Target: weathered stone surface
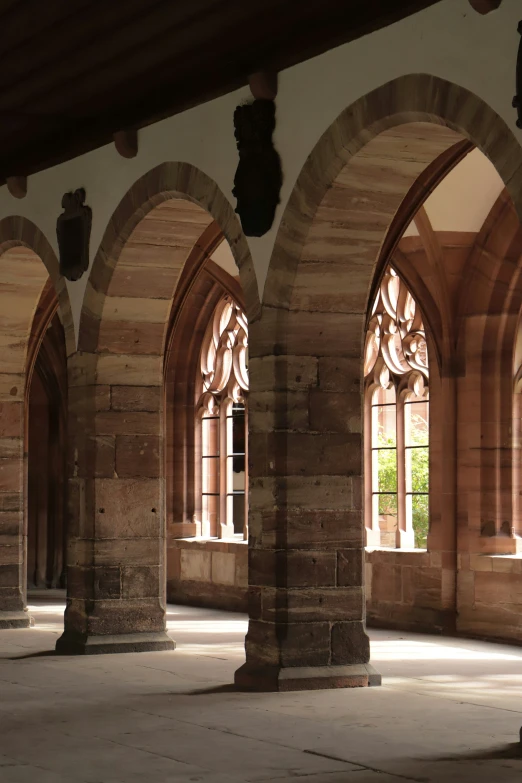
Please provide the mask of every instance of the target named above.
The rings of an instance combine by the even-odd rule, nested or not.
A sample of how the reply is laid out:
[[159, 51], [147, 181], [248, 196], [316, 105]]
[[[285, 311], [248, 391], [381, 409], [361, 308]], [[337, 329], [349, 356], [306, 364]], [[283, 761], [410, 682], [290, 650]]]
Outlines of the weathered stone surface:
[[321, 432], [352, 433], [360, 433], [362, 421], [361, 410], [362, 400], [359, 393], [342, 393], [324, 392], [320, 390], [310, 390], [310, 428]]
[[214, 584], [223, 585], [235, 585], [236, 567], [236, 559], [234, 554], [230, 553], [216, 552], [212, 552], [211, 565], [211, 580]]
[[182, 550], [181, 555], [181, 569], [180, 576], [182, 580], [211, 581], [211, 574], [212, 552], [198, 551]]
[[249, 444], [249, 463], [253, 477], [283, 474], [290, 476], [349, 475], [361, 475], [362, 465], [361, 435], [352, 433], [270, 432], [263, 434], [253, 432]]
[[264, 546], [275, 548], [282, 546], [282, 542], [295, 549], [328, 549], [338, 546], [342, 548], [353, 546], [362, 546], [364, 532], [362, 526], [362, 516], [360, 511], [332, 511], [322, 510], [316, 511], [286, 508], [281, 508], [278, 513], [264, 513], [262, 519], [262, 541]]
[[360, 548], [342, 549], [337, 551], [337, 584], [340, 586], [360, 586], [363, 582], [363, 572], [364, 550]]
[[134, 599], [153, 598], [162, 592], [162, 588], [160, 584], [160, 568], [157, 566], [126, 566], [121, 569], [121, 594], [124, 599]]
[[402, 578], [400, 566], [388, 566], [375, 564], [372, 568], [373, 577], [372, 578], [372, 599], [375, 601], [392, 602], [401, 603], [402, 599]]
[[249, 395], [249, 429], [251, 433], [258, 431], [263, 433], [275, 429], [299, 429], [307, 430], [309, 426], [308, 394], [304, 392], [257, 392]]
[[160, 419], [157, 413], [126, 411], [110, 411], [97, 413], [95, 424], [97, 435], [108, 435], [112, 436], [119, 435], [141, 434], [148, 435], [160, 435], [161, 425]]
[[116, 411], [136, 411], [156, 412], [160, 410], [161, 404], [161, 389], [156, 386], [149, 387], [139, 386], [113, 386], [111, 389], [111, 397], [110, 404], [112, 409]]
[[116, 440], [116, 473], [121, 478], [130, 478], [135, 477], [152, 478], [161, 476], [160, 452], [161, 444], [160, 438], [150, 435], [117, 435]]
[[268, 586], [295, 587], [332, 586], [336, 584], [336, 552], [308, 551], [297, 552], [293, 551], [284, 551], [258, 550], [252, 549], [249, 555], [249, 580], [251, 585]]
[[23, 431], [23, 403], [19, 402], [0, 402], [0, 438], [18, 438], [22, 437]]
[[344, 394], [348, 393], [361, 394], [362, 361], [360, 358], [326, 357], [320, 357], [318, 361], [318, 384], [320, 389], [327, 392], [340, 393]]
[[81, 448], [74, 448], [74, 454], [75, 460], [74, 473], [75, 477], [111, 478], [115, 477], [115, 456], [116, 440], [113, 435], [95, 436], [91, 436], [85, 435], [82, 439]]
[[267, 588], [262, 595], [262, 617], [264, 621], [283, 623], [293, 623], [300, 622], [309, 623], [325, 621], [331, 622], [361, 620], [363, 616], [363, 592], [362, 587], [316, 587], [303, 589], [289, 588], [285, 589]]
[[96, 483], [96, 507], [95, 514], [96, 534], [99, 539], [146, 537], [159, 537], [161, 513], [161, 506], [160, 489], [158, 481], [154, 479], [137, 479], [99, 479]]
[[337, 665], [356, 664], [367, 663], [370, 659], [370, 643], [369, 638], [361, 621], [345, 622], [335, 623], [332, 628], [332, 664]]

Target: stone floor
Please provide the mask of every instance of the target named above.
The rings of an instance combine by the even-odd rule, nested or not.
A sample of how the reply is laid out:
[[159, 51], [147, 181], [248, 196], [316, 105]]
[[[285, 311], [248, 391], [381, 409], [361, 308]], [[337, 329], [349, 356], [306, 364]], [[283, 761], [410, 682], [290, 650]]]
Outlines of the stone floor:
[[522, 782], [522, 759], [517, 738], [522, 721], [522, 648], [409, 634], [372, 631], [373, 664], [384, 674], [382, 688], [288, 694], [245, 694], [232, 691], [233, 672], [242, 661], [246, 619], [242, 615], [169, 606], [168, 627], [178, 645], [176, 652], [58, 658], [52, 651], [61, 627], [62, 604], [54, 595], [29, 601], [37, 624], [31, 630], [0, 631], [0, 783], [103, 783], [166, 782], [238, 783], [300, 779], [305, 783], [397, 783], [404, 781], [459, 783]]

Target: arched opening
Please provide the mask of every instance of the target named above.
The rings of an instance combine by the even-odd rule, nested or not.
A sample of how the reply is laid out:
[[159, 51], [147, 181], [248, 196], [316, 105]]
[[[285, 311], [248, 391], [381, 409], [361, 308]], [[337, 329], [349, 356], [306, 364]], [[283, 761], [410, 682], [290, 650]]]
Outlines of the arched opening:
[[167, 598], [169, 602], [244, 611], [247, 607], [247, 578], [248, 474], [247, 463], [248, 371], [245, 363], [248, 346], [248, 323], [244, 310], [244, 299], [236, 265], [229, 246], [215, 223], [210, 225], [206, 237], [198, 242], [197, 252], [187, 261], [171, 313], [165, 371], [166, 376], [167, 454]]
[[366, 334], [364, 362], [365, 507], [366, 545], [390, 548], [426, 548], [429, 522], [429, 360], [423, 316], [419, 305], [394, 268], [390, 264], [386, 269], [370, 311], [370, 321]]
[[248, 312], [256, 313], [256, 284], [245, 240], [232, 209], [212, 180], [188, 164], [164, 164], [146, 175], [133, 186], [112, 217], [91, 270], [82, 316], [71, 400], [71, 418], [80, 457], [74, 467], [70, 491], [77, 528], [71, 531], [70, 546], [73, 556], [68, 568], [68, 594], [64, 633], [57, 645], [58, 651], [83, 653], [170, 649], [174, 646], [165, 631], [166, 579], [166, 491], [168, 487], [166, 461], [165, 357], [173, 299], [184, 294], [181, 271], [198, 253], [205, 255], [209, 228], [215, 220], [231, 248], [241, 277]]
[[[27, 456], [30, 427], [30, 392], [38, 341], [32, 327], [38, 320], [38, 306], [46, 289], [58, 298], [68, 352], [72, 352], [74, 343], [72, 321], [65, 287], [58, 275], [58, 263], [50, 246], [35, 226], [21, 218], [8, 218], [0, 223], [0, 278], [2, 367], [0, 374], [0, 542], [0, 627], [27, 627], [30, 619], [26, 607], [27, 571], [34, 566], [34, 558], [29, 559], [27, 546], [28, 526], [32, 517], [31, 503], [34, 496], [28, 485], [28, 465]], [[62, 564], [50, 564], [41, 567], [47, 575], [49, 568], [62, 570]], [[63, 483], [62, 466], [57, 466], [57, 471]], [[49, 276], [54, 283], [48, 284]]]
[[[431, 165], [412, 187], [398, 211], [382, 249], [372, 295], [374, 304], [369, 314], [366, 361], [374, 369], [365, 375], [365, 463], [366, 589], [368, 619], [371, 624], [402, 629], [478, 632], [479, 616], [488, 612], [503, 577], [493, 576], [488, 598], [475, 592], [484, 578], [474, 572], [508, 568], [508, 562], [489, 557], [517, 550], [515, 530], [501, 534], [504, 515], [515, 518], [515, 495], [509, 479], [515, 446], [507, 435], [514, 414], [512, 404], [514, 334], [511, 313], [519, 312], [516, 293], [519, 259], [512, 239], [499, 245], [500, 229], [506, 240], [519, 224], [514, 207], [494, 166], [468, 142], [459, 142]], [[428, 365], [421, 383], [425, 390], [416, 408], [427, 407], [426, 386], [429, 382], [429, 405], [432, 415], [421, 417], [422, 444], [417, 427], [414, 439], [408, 436], [408, 418], [400, 415], [412, 408], [404, 396], [397, 395], [396, 450], [369, 447], [373, 434], [369, 396], [374, 388], [391, 385], [399, 392], [407, 375], [415, 376], [420, 370], [410, 346], [419, 347], [426, 338]], [[381, 459], [379, 480], [397, 487], [397, 495], [383, 495], [384, 500], [396, 500], [397, 514], [385, 517], [397, 534], [384, 542], [371, 509], [372, 453]], [[415, 321], [395, 299], [388, 274], [378, 270], [391, 263], [404, 292], [414, 299], [418, 313], [427, 312], [426, 327], [419, 332]], [[411, 505], [417, 502], [417, 529], [408, 531], [408, 480], [410, 476]], [[503, 204], [515, 222], [510, 226], [500, 218]], [[498, 624], [494, 636], [505, 634]]]
[[26, 450], [28, 455], [27, 500], [27, 589], [65, 588], [66, 555], [65, 551], [67, 468], [67, 359], [64, 334], [57, 297], [49, 279], [45, 285], [33, 319], [28, 352], [28, 380], [26, 388], [26, 406], [28, 410], [28, 424], [26, 436]]
[[[468, 137], [492, 160], [500, 176], [516, 198], [521, 151], [504, 123], [474, 95], [432, 76], [405, 76], [374, 91], [346, 110], [327, 131], [309, 157], [287, 205], [275, 247], [265, 289], [262, 319], [255, 327], [263, 339], [250, 341], [251, 376], [263, 368], [264, 383], [273, 395], [274, 424], [268, 431], [250, 427], [250, 451], [261, 458], [252, 461], [249, 572], [251, 605], [246, 664], [235, 674], [239, 685], [254, 688], [342, 687], [372, 684], [373, 673], [368, 667], [369, 644], [365, 629], [363, 490], [362, 388], [363, 344], [372, 285], [389, 229], [407, 193], [419, 177], [440, 156]], [[446, 584], [439, 580], [439, 589], [446, 597], [455, 587], [451, 576]], [[439, 363], [440, 383], [447, 389], [446, 365]], [[441, 542], [441, 549], [455, 553], [454, 528], [451, 546]], [[428, 304], [423, 312], [428, 323], [433, 314]], [[251, 392], [251, 405], [255, 405], [256, 389]], [[426, 568], [427, 583], [433, 577]]]

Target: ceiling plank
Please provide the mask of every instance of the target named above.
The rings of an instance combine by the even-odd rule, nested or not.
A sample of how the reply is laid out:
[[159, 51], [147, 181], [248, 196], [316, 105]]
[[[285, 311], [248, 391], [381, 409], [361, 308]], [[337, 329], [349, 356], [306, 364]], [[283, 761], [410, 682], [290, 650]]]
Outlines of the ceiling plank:
[[28, 175], [112, 142], [114, 133], [124, 128], [140, 128], [246, 85], [251, 74], [261, 71], [277, 72], [338, 45], [360, 37], [432, 5], [440, 0], [353, 0], [310, 0], [306, 2], [271, 0], [192, 0], [192, 4], [160, 0], [127, 0], [125, 4], [97, 0], [72, 2], [26, 0], [23, 4], [11, 3], [0, 19], [9, 31], [11, 58], [4, 59], [0, 85], [0, 183], [8, 176]]

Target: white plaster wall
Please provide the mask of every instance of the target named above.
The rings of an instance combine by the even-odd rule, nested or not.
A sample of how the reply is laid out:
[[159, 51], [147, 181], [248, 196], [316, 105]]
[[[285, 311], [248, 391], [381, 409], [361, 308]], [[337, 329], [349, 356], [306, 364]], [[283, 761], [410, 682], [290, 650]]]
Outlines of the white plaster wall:
[[503, 189], [504, 184], [492, 163], [477, 149], [473, 149], [442, 181], [426, 201], [424, 205], [434, 231], [478, 232]]
[[[505, 0], [498, 11], [482, 17], [472, 10], [467, 0], [446, 0], [403, 21], [287, 70], [280, 75], [275, 142], [283, 162], [284, 178], [281, 201], [272, 230], [262, 238], [249, 240], [259, 285], [262, 292], [277, 230], [285, 204], [306, 158], [323, 132], [345, 107], [387, 81], [409, 73], [428, 73], [456, 83], [477, 94], [499, 114], [522, 141], [522, 133], [515, 126], [516, 116], [511, 104], [515, 89], [515, 68], [519, 38], [517, 24], [522, 15], [521, 0]], [[250, 97], [248, 89], [243, 89], [140, 131], [138, 157], [132, 160], [122, 159], [111, 145], [31, 177], [27, 199], [19, 201], [12, 198], [5, 187], [0, 188], [0, 218], [18, 213], [34, 221], [56, 249], [55, 225], [63, 192], [81, 187], [86, 187], [87, 201], [94, 211], [91, 241], [91, 263], [109, 219], [126, 192], [141, 175], [164, 161], [184, 161], [197, 166], [216, 181], [226, 196], [234, 203], [231, 193], [237, 160], [233, 131], [233, 110], [238, 103]], [[77, 328], [87, 278], [86, 274], [79, 282], [68, 285]]]

